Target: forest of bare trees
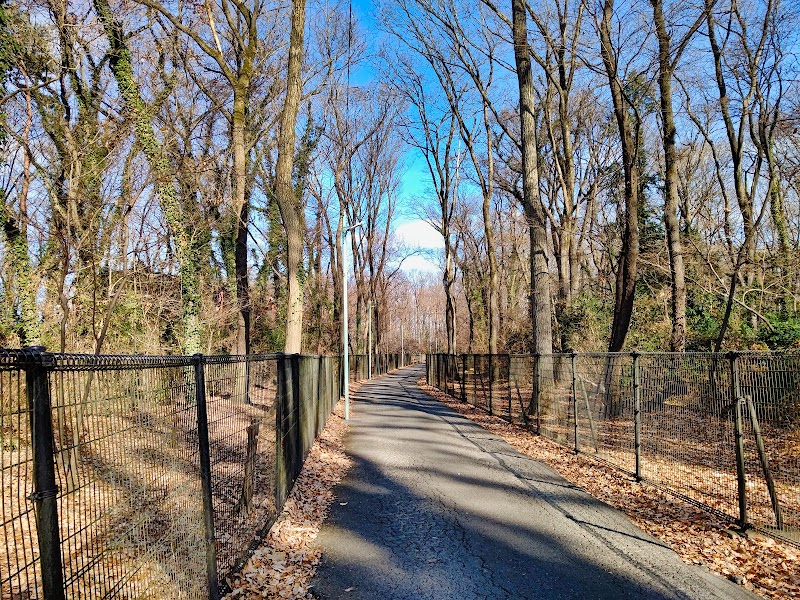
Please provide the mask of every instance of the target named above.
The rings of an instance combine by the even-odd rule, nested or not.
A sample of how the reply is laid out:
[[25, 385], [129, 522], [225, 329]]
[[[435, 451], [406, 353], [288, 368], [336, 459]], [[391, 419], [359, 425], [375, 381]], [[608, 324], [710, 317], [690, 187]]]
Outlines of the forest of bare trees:
[[[0, 138], [2, 198], [0, 205], [0, 348], [43, 344], [53, 351], [147, 353], [337, 352], [340, 338], [344, 261], [349, 267], [352, 351], [366, 352], [369, 329], [380, 351], [518, 352], [652, 350], [786, 349], [800, 346], [800, 118], [799, 7], [787, 0], [391, 0], [270, 2], [266, 0], [4, 0], [0, 6]], [[442, 247], [427, 258], [439, 267], [426, 274], [405, 268], [415, 244], [395, 234], [398, 223], [415, 219], [441, 234]]]

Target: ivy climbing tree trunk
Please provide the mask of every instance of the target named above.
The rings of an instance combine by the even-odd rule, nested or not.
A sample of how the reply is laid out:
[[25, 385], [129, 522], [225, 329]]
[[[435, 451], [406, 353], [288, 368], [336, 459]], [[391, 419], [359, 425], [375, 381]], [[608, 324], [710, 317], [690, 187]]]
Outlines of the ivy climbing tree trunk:
[[205, 9], [211, 40], [204, 36], [206, 32], [183, 22], [183, 13], [173, 13], [169, 10], [172, 5], [155, 0], [136, 0], [142, 5], [159, 12], [178, 30], [194, 42], [200, 51], [214, 61], [220, 73], [232, 90], [233, 104], [230, 114], [230, 143], [233, 160], [233, 200], [230, 206], [232, 227], [227, 245], [233, 251], [227, 275], [231, 294], [236, 298], [237, 318], [237, 331], [234, 354], [247, 354], [250, 350], [250, 292], [248, 274], [248, 233], [250, 212], [248, 182], [249, 153], [257, 133], [249, 130], [248, 109], [252, 94], [251, 85], [256, 69], [256, 59], [263, 42], [259, 35], [259, 18], [262, 14], [263, 4], [261, 0], [246, 2], [223, 0], [218, 4], [224, 17], [222, 32], [218, 31], [212, 3], [205, 1]]
[[[16, 296], [20, 321], [19, 336], [22, 347], [42, 344], [41, 326], [36, 305], [36, 291], [34, 287], [27, 232], [28, 215], [27, 198], [31, 180], [31, 156], [26, 152], [23, 159], [22, 186], [19, 194], [18, 211], [18, 219], [13, 216], [11, 207], [6, 202], [6, 192], [0, 198], [0, 230], [5, 236], [9, 264], [16, 281]], [[26, 93], [27, 116], [24, 133], [25, 140], [29, 138], [33, 117], [31, 94]]]
[[288, 301], [285, 346], [284, 351], [289, 354], [301, 352], [303, 312], [303, 265], [304, 223], [302, 203], [295, 192], [292, 182], [292, 176], [296, 134], [295, 130], [302, 88], [301, 71], [303, 58], [306, 0], [293, 0], [287, 74], [287, 87], [285, 101], [281, 117], [278, 141], [278, 155], [276, 165], [275, 188], [276, 198], [286, 234], [287, 254]]
[[186, 223], [177, 195], [171, 165], [153, 129], [150, 110], [143, 100], [134, 76], [131, 54], [120, 24], [115, 18], [107, 0], [93, 0], [94, 7], [103, 26], [110, 46], [109, 64], [118, 86], [128, 117], [132, 122], [137, 140], [145, 155], [152, 171], [156, 195], [173, 241], [178, 262], [181, 287], [183, 351], [188, 354], [201, 352], [201, 331], [199, 318], [200, 300], [200, 281], [198, 257], [191, 233], [191, 223]]
[[[20, 321], [20, 328], [19, 335], [22, 346], [41, 345], [41, 326], [36, 308], [36, 298], [29, 255], [28, 241], [24, 231], [24, 227], [9, 213], [9, 207], [2, 203], [0, 207], [0, 227], [5, 235], [8, 252], [9, 263], [16, 279], [16, 290]], [[24, 220], [24, 214], [20, 220]]]

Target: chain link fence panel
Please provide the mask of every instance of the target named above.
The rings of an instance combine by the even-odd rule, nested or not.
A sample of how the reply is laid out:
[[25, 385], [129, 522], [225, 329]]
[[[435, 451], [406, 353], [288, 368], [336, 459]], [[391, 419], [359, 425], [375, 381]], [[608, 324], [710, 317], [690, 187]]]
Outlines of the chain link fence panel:
[[[0, 437], [2, 457], [2, 550], [0, 554], [0, 597], [24, 600], [76, 598], [218, 598], [225, 587], [225, 576], [239, 569], [278, 515], [311, 447], [340, 397], [340, 357], [282, 355], [163, 357], [73, 355], [52, 354], [35, 347], [29, 350], [0, 350]], [[410, 356], [386, 355], [376, 365], [377, 373], [412, 360]]]
[[428, 383], [447, 393], [510, 422], [522, 425], [575, 451], [591, 455], [638, 478], [661, 487], [717, 515], [759, 529], [800, 545], [800, 354], [751, 353], [592, 353], [588, 354], [516, 355], [467, 354], [456, 356], [433, 354], [427, 356]]

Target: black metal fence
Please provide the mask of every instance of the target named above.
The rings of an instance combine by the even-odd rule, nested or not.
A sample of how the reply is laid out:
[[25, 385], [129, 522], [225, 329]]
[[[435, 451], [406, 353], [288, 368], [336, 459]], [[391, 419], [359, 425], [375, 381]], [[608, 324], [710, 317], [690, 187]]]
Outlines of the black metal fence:
[[[372, 376], [378, 376], [384, 374], [392, 370], [415, 363], [424, 361], [424, 355], [413, 355], [409, 353], [402, 354], [398, 353], [375, 353], [372, 357]], [[370, 370], [370, 362], [368, 354], [349, 354], [349, 361], [350, 381], [361, 381], [369, 378]]]
[[[163, 357], [64, 355], [32, 350], [0, 350], [0, 437], [2, 461], [1, 484], [0, 595], [3, 599], [108, 598], [217, 598], [225, 587], [225, 576], [239, 568], [279, 513], [312, 444], [339, 398], [341, 382], [339, 356], [278, 355]], [[376, 363], [376, 374], [399, 362], [397, 357]]]
[[794, 543], [800, 543], [800, 354], [744, 353], [709, 354], [689, 353], [602, 353], [594, 354], [510, 355], [427, 355], [427, 381], [442, 391], [513, 423], [521, 424], [578, 452], [586, 453], [680, 496], [720, 516], [760, 529]]

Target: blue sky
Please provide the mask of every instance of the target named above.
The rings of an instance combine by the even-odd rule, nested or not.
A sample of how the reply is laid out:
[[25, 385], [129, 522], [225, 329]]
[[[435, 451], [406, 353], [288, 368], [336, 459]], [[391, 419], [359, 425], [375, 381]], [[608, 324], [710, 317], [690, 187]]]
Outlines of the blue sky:
[[[444, 245], [441, 235], [420, 217], [421, 213], [420, 208], [431, 193], [431, 180], [423, 159], [414, 149], [407, 149], [404, 157], [405, 167], [400, 186], [397, 210], [394, 222], [395, 235], [409, 248], [418, 252], [403, 262], [403, 270], [407, 272], [416, 271], [434, 272], [440, 270], [438, 256]], [[375, 19], [375, 8], [372, 0], [352, 0], [353, 19], [368, 42], [379, 39], [378, 25]], [[350, 72], [350, 82], [355, 85], [366, 83], [377, 76], [370, 60]]]
[[[440, 270], [437, 257], [443, 245], [442, 237], [430, 225], [420, 218], [420, 205], [431, 192], [431, 182], [423, 158], [412, 149], [407, 149], [405, 157], [405, 171], [402, 178], [394, 227], [397, 237], [411, 249], [418, 250], [418, 253], [406, 259], [403, 264], [403, 271], [424, 271], [428, 272]], [[380, 35], [370, 36], [373, 31], [377, 34], [378, 29], [372, 0], [352, 0], [353, 20], [359, 23], [361, 32], [373, 41], [380, 39]], [[351, 80], [353, 84], [365, 83], [375, 77], [375, 71], [368, 60], [366, 63], [351, 72]]]

